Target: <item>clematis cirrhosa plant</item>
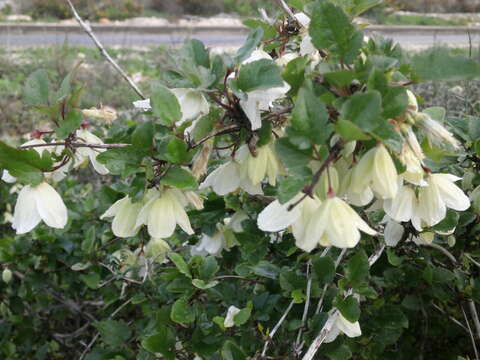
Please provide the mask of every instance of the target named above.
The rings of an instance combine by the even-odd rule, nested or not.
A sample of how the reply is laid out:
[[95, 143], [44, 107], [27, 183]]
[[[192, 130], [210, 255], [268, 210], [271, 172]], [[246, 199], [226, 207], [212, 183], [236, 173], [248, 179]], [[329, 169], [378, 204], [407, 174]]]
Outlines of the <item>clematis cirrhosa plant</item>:
[[101, 215], [100, 220], [109, 217], [113, 217], [112, 231], [116, 237], [131, 237], [137, 234], [140, 228], [136, 226], [137, 218], [143, 204], [141, 202], [133, 203], [129, 196], [126, 196], [113, 204], [105, 213]]

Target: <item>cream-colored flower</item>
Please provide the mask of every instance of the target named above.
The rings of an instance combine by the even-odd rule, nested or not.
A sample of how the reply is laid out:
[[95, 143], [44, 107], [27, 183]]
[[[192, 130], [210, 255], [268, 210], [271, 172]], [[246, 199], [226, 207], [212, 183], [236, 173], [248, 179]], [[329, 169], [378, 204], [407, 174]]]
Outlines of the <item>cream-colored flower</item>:
[[146, 201], [140, 211], [136, 222], [135, 227], [139, 227], [142, 225], [147, 225], [149, 234], [154, 238], [168, 238], [173, 234], [178, 224], [187, 234], [192, 235], [194, 232], [192, 228], [187, 214], [184, 208], [188, 203], [188, 200], [180, 190], [173, 188], [166, 188], [161, 190], [151, 189], [146, 196]]
[[100, 218], [101, 219], [108, 217], [113, 217], [112, 230], [115, 236], [125, 238], [135, 236], [141, 228], [136, 226], [136, 221], [143, 204], [141, 202], [133, 203], [132, 202], [129, 196], [126, 196], [114, 203]]
[[404, 227], [400, 224], [387, 216], [386, 219], [385, 218], [383, 222], [387, 222], [386, 223], [384, 230], [384, 239], [387, 246], [391, 247], [395, 247], [402, 238], [404, 233]]
[[366, 187], [370, 186], [374, 193], [383, 199], [394, 198], [398, 190], [398, 177], [396, 169], [392, 159], [384, 146], [380, 144], [374, 148], [365, 153], [360, 161], [356, 166], [352, 175], [351, 190], [354, 193], [360, 194], [364, 192]]
[[349, 321], [342, 316], [339, 311], [336, 319], [331, 329], [327, 335], [324, 341], [325, 343], [329, 343], [334, 341], [341, 332], [351, 338], [358, 337], [362, 335], [361, 329], [358, 321], [353, 323]]
[[252, 155], [247, 146], [245, 145], [239, 148], [236, 154], [236, 158], [241, 165], [241, 171], [247, 175], [253, 185], [258, 185], [266, 176], [270, 185], [275, 186], [277, 177], [279, 173], [281, 165], [273, 149], [272, 144], [269, 144], [264, 146], [257, 148], [256, 155]]
[[324, 201], [319, 208], [315, 210], [311, 217], [306, 229], [305, 242], [299, 243], [297, 240], [297, 246], [306, 251], [311, 251], [319, 244], [323, 246], [335, 246], [341, 248], [351, 248], [357, 245], [360, 238], [360, 231], [364, 232], [371, 235], [376, 235], [376, 231], [369, 227], [367, 223], [345, 202], [337, 197], [331, 197]]
[[441, 124], [437, 121], [431, 118], [428, 114], [424, 113], [416, 113], [415, 118], [416, 124], [423, 129], [427, 137], [431, 142], [436, 143], [447, 143], [451, 145], [456, 149], [460, 148], [460, 144], [458, 140]]
[[420, 232], [423, 224], [431, 227], [437, 224], [445, 218], [447, 207], [459, 211], [464, 211], [470, 207], [470, 199], [465, 195], [461, 189], [454, 184], [454, 182], [462, 179], [450, 174], [430, 174], [426, 180], [428, 185], [419, 188], [418, 199], [418, 211], [412, 220], [412, 223]]
[[117, 118], [117, 114], [116, 110], [111, 107], [105, 106], [103, 106], [99, 109], [93, 107], [89, 109], [84, 109], [82, 110], [82, 114], [93, 119], [105, 121], [108, 124], [112, 124]]
[[162, 239], [158, 238], [152, 238], [145, 247], [145, 256], [153, 261], [159, 263], [163, 263], [166, 259], [167, 254], [171, 251], [171, 249], [168, 243]]
[[224, 321], [224, 327], [227, 328], [232, 327], [235, 325], [234, 320], [235, 315], [237, 315], [241, 310], [234, 306], [230, 306], [227, 311], [227, 314]]
[[415, 213], [416, 209], [418, 205], [417, 199], [414, 191], [411, 186], [405, 185], [401, 186], [395, 198], [391, 199], [386, 199], [383, 203], [383, 207], [388, 216], [398, 222], [406, 222], [411, 220]]
[[39, 224], [43, 220], [46, 225], [53, 228], [65, 228], [68, 216], [67, 209], [62, 199], [52, 186], [45, 182], [43, 182], [35, 186], [28, 185], [24, 186], [20, 192], [15, 206], [12, 225], [13, 229], [15, 229], [17, 234], [23, 234], [29, 232]]

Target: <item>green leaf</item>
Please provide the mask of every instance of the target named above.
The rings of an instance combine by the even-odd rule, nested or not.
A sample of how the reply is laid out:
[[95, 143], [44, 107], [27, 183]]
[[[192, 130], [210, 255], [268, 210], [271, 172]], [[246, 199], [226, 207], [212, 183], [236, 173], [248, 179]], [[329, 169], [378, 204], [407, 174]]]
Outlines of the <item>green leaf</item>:
[[298, 57], [290, 61], [285, 68], [283, 75], [284, 80], [291, 86], [290, 93], [296, 94], [298, 90], [302, 85], [305, 79], [305, 71], [308, 64], [309, 60], [307, 56], [303, 57]]
[[214, 287], [219, 284], [219, 281], [215, 280], [216, 281], [206, 282], [204, 280], [198, 279], [193, 279], [192, 282], [193, 285], [198, 288], [202, 290], [206, 290]]
[[333, 261], [331, 257], [327, 256], [323, 256], [317, 255], [312, 259], [313, 270], [317, 276], [320, 283], [325, 284], [332, 282], [335, 276], [335, 266]]
[[79, 276], [82, 281], [91, 289], [97, 289], [98, 285], [100, 282], [100, 275], [95, 272], [91, 272], [93, 273], [86, 274], [82, 274]]
[[180, 254], [172, 252], [168, 255], [170, 259], [175, 265], [180, 272], [191, 279], [192, 277], [190, 270], [188, 265]]
[[25, 103], [28, 105], [38, 106], [39, 105], [45, 105], [45, 106], [49, 104], [49, 98], [50, 84], [47, 72], [43, 69], [39, 69], [33, 73], [27, 78], [26, 83], [24, 89], [25, 99]]
[[374, 135], [388, 146], [392, 151], [399, 153], [402, 151], [403, 145], [403, 139], [401, 135], [397, 132], [392, 124], [384, 120], [375, 130], [371, 131], [371, 134]]
[[215, 276], [215, 275], [218, 271], [220, 268], [216, 259], [214, 256], [209, 256], [205, 258], [204, 258], [202, 263], [201, 264], [198, 269], [199, 275], [200, 278], [204, 280], [208, 280]]
[[327, 122], [329, 116], [325, 105], [314, 92], [311, 86], [303, 86], [299, 90], [292, 115], [291, 123], [293, 128], [311, 139], [314, 144], [321, 144], [325, 142], [330, 134], [326, 129]]
[[251, 315], [252, 308], [251, 307], [247, 307], [242, 309], [233, 317], [235, 318], [233, 318], [235, 326], [240, 326], [246, 324], [249, 319]]
[[235, 56], [235, 62], [238, 64], [247, 59], [256, 48], [259, 43], [262, 39], [264, 35], [264, 30], [260, 26], [250, 31], [250, 32], [244, 44], [237, 52]]
[[193, 308], [189, 306], [187, 298], [181, 298], [174, 302], [172, 307], [170, 316], [172, 321], [182, 324], [186, 324], [194, 322], [196, 317], [195, 312]]
[[366, 134], [356, 125], [350, 121], [346, 120], [339, 120], [336, 124], [335, 128], [343, 140], [347, 142], [357, 140], [368, 140], [370, 137]]
[[113, 347], [120, 347], [126, 343], [131, 336], [131, 332], [130, 328], [124, 321], [120, 321], [114, 320], [109, 319], [109, 320], [100, 321], [93, 324], [98, 330], [103, 341], [107, 344]]
[[169, 142], [167, 146], [167, 152], [164, 157], [170, 162], [175, 163], [185, 163], [189, 161], [191, 157], [188, 151], [188, 146], [185, 142], [180, 139], [176, 137], [172, 137]]
[[344, 69], [333, 72], [330, 72], [325, 74], [324, 76], [328, 83], [332, 85], [337, 88], [342, 88], [350, 86], [350, 85], [355, 78], [356, 75], [354, 71], [345, 69]]
[[182, 189], [194, 189], [198, 187], [197, 181], [190, 172], [184, 169], [179, 166], [172, 166], [161, 180], [161, 184], [170, 185]]
[[418, 77], [425, 81], [427, 80], [438, 81], [448, 81], [471, 80], [480, 77], [480, 64], [472, 58], [461, 55], [453, 55], [447, 48], [435, 48], [416, 55], [412, 61], [412, 66]]
[[289, 139], [284, 137], [276, 141], [275, 145], [275, 149], [281, 160], [285, 166], [289, 169], [294, 171], [299, 169], [303, 169], [311, 160], [312, 150], [311, 148], [304, 150], [299, 149], [298, 147], [290, 142]]
[[240, 70], [240, 74], [236, 82], [237, 88], [245, 92], [249, 92], [254, 90], [267, 89], [275, 87], [279, 87], [283, 85], [283, 80], [281, 76], [281, 71], [274, 61], [267, 59], [262, 59], [243, 65]]
[[279, 180], [279, 184], [277, 193], [278, 199], [282, 204], [286, 202], [292, 198], [302, 190], [304, 186], [308, 184], [308, 183], [311, 178], [311, 171], [309, 176], [299, 176], [295, 174], [292, 175]]
[[267, 261], [261, 260], [257, 265], [249, 267], [251, 268], [251, 269], [256, 275], [272, 279], [277, 279], [280, 273], [280, 269], [275, 265]]
[[209, 54], [204, 44], [200, 41], [196, 39], [191, 39], [183, 46], [183, 50], [190, 55], [194, 62], [198, 66], [202, 66], [205, 68], [210, 68], [210, 59]]
[[406, 111], [408, 104], [408, 98], [405, 87], [399, 86], [397, 87], [389, 87], [384, 95], [382, 103], [383, 105], [383, 111], [382, 116], [387, 119], [395, 117], [401, 115]]
[[344, 269], [347, 280], [354, 286], [360, 285], [365, 281], [369, 274], [369, 269], [368, 258], [363, 250], [357, 252], [353, 257], [349, 259]]
[[182, 115], [180, 105], [177, 98], [169, 89], [164, 86], [160, 84], [155, 84], [152, 88], [151, 105], [153, 114], [159, 118], [159, 122], [163, 125], [168, 126], [172, 125], [181, 119]]
[[67, 75], [62, 81], [60, 87], [55, 95], [55, 98], [57, 102], [64, 100], [70, 93], [71, 91], [71, 86], [72, 78], [76, 69], [76, 68], [68, 74]]
[[97, 156], [97, 161], [105, 165], [110, 172], [114, 175], [121, 175], [126, 177], [131, 175], [141, 170], [138, 165], [141, 163], [145, 154], [141, 149], [136, 148], [132, 146], [122, 148], [114, 149], [110, 149], [102, 153]]
[[59, 139], [65, 139], [68, 135], [74, 131], [79, 128], [82, 122], [82, 113], [76, 109], [72, 109], [65, 117], [60, 123], [60, 126], [55, 129], [56, 134]]
[[221, 350], [221, 359], [224, 360], [246, 360], [247, 356], [240, 347], [239, 347], [233, 342], [229, 340], [227, 340], [224, 344]]
[[327, 1], [319, 2], [315, 3], [309, 28], [309, 32], [313, 43], [317, 49], [327, 50], [339, 56], [340, 59], [350, 64], [358, 56], [363, 40], [363, 36], [362, 32], [358, 31], [342, 8]]
[[34, 185], [38, 185], [43, 179], [43, 171], [49, 171], [52, 166], [52, 160], [49, 153], [45, 150], [41, 156], [38, 152], [33, 149], [28, 149], [20, 150], [9, 146], [3, 142], [0, 141], [0, 168], [8, 170], [11, 175], [17, 178], [20, 182]]
[[146, 150], [153, 148], [153, 143], [154, 129], [152, 120], [147, 122], [141, 123], [137, 125], [132, 135], [132, 145], [138, 148], [142, 148]]
[[326, 355], [330, 360], [347, 360], [351, 358], [352, 357], [352, 353], [348, 345], [344, 344], [340, 344], [337, 342], [333, 342], [335, 343], [329, 343], [324, 345], [323, 348], [322, 353]]
[[148, 351], [154, 353], [159, 353], [163, 355], [167, 360], [175, 360], [175, 343], [176, 341], [174, 332], [167, 326], [163, 326], [159, 328], [159, 332], [146, 338], [146, 339], [142, 341], [142, 347]]
[[377, 91], [370, 91], [363, 93], [357, 93], [350, 97], [350, 99], [345, 102], [341, 110], [341, 118], [352, 122], [364, 131], [371, 131], [378, 127], [382, 121], [381, 115], [382, 111], [382, 99], [380, 93]]
[[346, 298], [340, 301], [336, 306], [344, 318], [353, 323], [359, 320], [360, 316], [360, 307], [358, 301], [354, 296], [351, 295]]
[[454, 230], [456, 227], [458, 223], [460, 216], [458, 212], [454, 210], [448, 208], [447, 212], [446, 217], [439, 223], [432, 227], [432, 230], [439, 232], [447, 233]]

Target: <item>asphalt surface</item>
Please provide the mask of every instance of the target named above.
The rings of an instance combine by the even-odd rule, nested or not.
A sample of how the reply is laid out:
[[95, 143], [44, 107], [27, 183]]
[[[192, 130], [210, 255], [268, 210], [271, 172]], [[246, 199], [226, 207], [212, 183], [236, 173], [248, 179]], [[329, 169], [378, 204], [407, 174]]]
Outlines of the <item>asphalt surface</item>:
[[[243, 30], [222, 29], [212, 30], [171, 30], [166, 33], [123, 31], [125, 30], [96, 32], [97, 36], [106, 47], [115, 46], [129, 48], [133, 48], [164, 45], [178, 45], [190, 38], [195, 38], [202, 41], [209, 47], [224, 48], [234, 48], [242, 45], [246, 37], [247, 32]], [[9, 29], [0, 29], [0, 48], [9, 49], [37, 46], [47, 46], [63, 44], [66, 42], [71, 45], [94, 46], [91, 40], [84, 32], [64, 30], [54, 31], [34, 31], [22, 32]], [[450, 32], [430, 30], [419, 30], [405, 31], [390, 29], [385, 31], [367, 31], [367, 36], [376, 33], [392, 39], [408, 49], [422, 49], [437, 45], [444, 45], [456, 47], [468, 47], [470, 43], [467, 31], [454, 31]], [[476, 47], [480, 46], [480, 32], [474, 31], [470, 37], [472, 46]]]

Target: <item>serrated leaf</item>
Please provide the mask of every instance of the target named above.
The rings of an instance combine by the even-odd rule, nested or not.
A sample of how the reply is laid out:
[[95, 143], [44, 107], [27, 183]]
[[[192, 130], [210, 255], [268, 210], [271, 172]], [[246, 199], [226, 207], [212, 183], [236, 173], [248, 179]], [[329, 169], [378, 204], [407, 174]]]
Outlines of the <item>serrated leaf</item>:
[[327, 1], [314, 4], [312, 16], [309, 31], [313, 43], [317, 49], [328, 50], [335, 54], [342, 60], [350, 64], [359, 53], [363, 40], [363, 35], [351, 22], [348, 16], [341, 7], [335, 5]]
[[141, 149], [136, 148], [132, 146], [116, 149], [110, 149], [104, 152], [100, 153], [97, 157], [97, 161], [105, 165], [110, 172], [114, 175], [118, 175], [127, 176], [131, 175], [139, 171], [140, 169], [138, 165], [140, 164], [145, 154]]
[[353, 323], [359, 320], [360, 314], [360, 307], [358, 301], [354, 296], [351, 295], [346, 298], [340, 301], [336, 306], [344, 318]]
[[171, 360], [175, 359], [175, 343], [176, 341], [174, 332], [170, 328], [166, 326], [161, 326], [157, 333], [148, 337], [141, 343], [143, 348], [150, 352], [155, 353], [159, 353], [163, 355], [167, 360]]
[[190, 270], [188, 265], [180, 254], [175, 253], [171, 252], [168, 256], [170, 259], [175, 265], [180, 272], [191, 279], [192, 277]]
[[283, 84], [283, 80], [281, 76], [281, 71], [274, 61], [267, 59], [261, 59], [244, 65], [241, 67], [240, 74], [236, 82], [237, 88], [245, 92], [249, 92], [254, 90], [267, 89], [275, 87], [281, 87]]
[[132, 135], [132, 145], [139, 148], [143, 148], [147, 150], [153, 147], [153, 143], [154, 129], [152, 121], [148, 121], [137, 125]]
[[181, 119], [182, 115], [180, 105], [177, 98], [169, 89], [164, 86], [160, 84], [155, 84], [152, 88], [151, 105], [153, 114], [159, 118], [160, 124], [167, 126], [171, 126]]
[[177, 323], [186, 324], [194, 322], [196, 317], [194, 309], [189, 305], [186, 298], [179, 298], [173, 305], [171, 311], [171, 320]]
[[382, 121], [381, 115], [382, 111], [382, 99], [380, 93], [377, 91], [370, 91], [363, 93], [356, 93], [347, 100], [342, 107], [341, 112], [341, 118], [344, 120], [350, 121], [364, 131], [371, 131], [378, 127]]
[[318, 278], [320, 283], [325, 284], [332, 282], [335, 276], [335, 265], [332, 259], [328, 256], [322, 256], [324, 257], [318, 255], [313, 258], [312, 262], [313, 270]]
[[351, 258], [350, 258], [345, 266], [345, 274], [346, 278], [353, 286], [357, 286], [362, 284], [366, 279], [369, 275], [369, 267], [368, 258], [363, 250], [358, 252]]
[[176, 137], [172, 137], [168, 143], [166, 150], [165, 158], [170, 162], [175, 163], [184, 163], [188, 162], [191, 157], [188, 151], [188, 146], [185, 142], [180, 139]]
[[50, 84], [47, 72], [43, 69], [39, 69], [33, 73], [27, 78], [26, 83], [24, 89], [25, 99], [25, 103], [28, 105], [38, 106], [39, 105], [45, 105], [45, 106], [49, 104], [49, 100]]
[[75, 109], [71, 109], [65, 117], [60, 123], [60, 126], [55, 129], [56, 136], [60, 139], [65, 139], [68, 135], [74, 131], [79, 128], [82, 122], [82, 113]]
[[198, 185], [196, 180], [190, 172], [184, 169], [179, 166], [172, 166], [161, 180], [161, 184], [170, 185], [182, 189], [197, 189]]
[[130, 328], [124, 321], [120, 321], [114, 320], [109, 319], [109, 320], [100, 321], [93, 324], [98, 330], [103, 341], [109, 345], [113, 347], [119, 347], [126, 343], [131, 336], [131, 332]]

